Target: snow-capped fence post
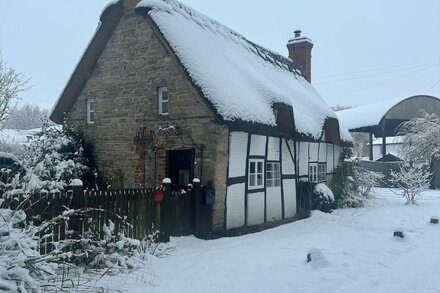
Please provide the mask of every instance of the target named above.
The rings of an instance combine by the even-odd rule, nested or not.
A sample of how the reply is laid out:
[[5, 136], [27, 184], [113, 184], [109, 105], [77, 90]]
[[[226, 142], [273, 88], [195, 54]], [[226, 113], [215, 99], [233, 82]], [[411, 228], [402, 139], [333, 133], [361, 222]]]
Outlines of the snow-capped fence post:
[[[84, 200], [83, 183], [80, 179], [75, 179], [71, 181], [70, 185], [70, 189], [72, 193], [71, 204], [70, 208], [76, 210], [80, 209], [84, 207]], [[73, 216], [70, 221], [71, 230], [72, 230], [79, 235], [81, 233], [82, 229], [82, 222], [81, 218], [77, 216]]]
[[201, 228], [200, 221], [200, 212], [202, 202], [201, 191], [201, 184], [199, 179], [194, 177], [193, 181], [192, 198], [192, 205], [193, 209], [192, 213], [193, 231], [195, 236], [200, 238], [200, 232]]
[[164, 178], [162, 184], [163, 182], [164, 192], [164, 196], [163, 200], [160, 205], [160, 230], [159, 241], [162, 242], [169, 242], [170, 240], [170, 210], [171, 188], [171, 180], [168, 178]]

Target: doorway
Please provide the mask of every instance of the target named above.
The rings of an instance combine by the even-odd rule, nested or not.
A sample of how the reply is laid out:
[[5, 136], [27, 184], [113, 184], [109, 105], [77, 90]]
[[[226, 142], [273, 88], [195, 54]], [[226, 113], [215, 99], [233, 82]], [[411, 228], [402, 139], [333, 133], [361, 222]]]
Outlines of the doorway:
[[168, 151], [168, 176], [171, 180], [171, 185], [173, 190], [177, 190], [186, 189], [191, 182], [194, 176], [194, 162], [195, 154], [194, 149], [187, 149], [183, 150], [172, 150]]

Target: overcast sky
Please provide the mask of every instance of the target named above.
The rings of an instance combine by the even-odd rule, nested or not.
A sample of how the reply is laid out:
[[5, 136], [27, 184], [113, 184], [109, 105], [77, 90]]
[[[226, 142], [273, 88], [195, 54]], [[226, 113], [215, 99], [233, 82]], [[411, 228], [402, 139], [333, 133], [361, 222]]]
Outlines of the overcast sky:
[[[296, 29], [302, 29], [304, 34], [312, 39], [315, 45], [312, 54], [312, 82], [330, 105], [359, 105], [417, 94], [428, 94], [440, 97], [440, 0], [371, 0], [367, 1], [337, 0], [330, 1], [324, 0], [275, 0], [271, 1], [249, 0], [182, 0], [188, 5], [232, 28], [254, 42], [287, 56], [286, 43]], [[50, 109], [56, 101], [97, 26], [100, 13], [109, 0], [50, 0], [32, 1], [0, 0], [0, 50], [6, 62], [31, 79], [32, 88], [23, 95], [23, 102], [34, 104]]]

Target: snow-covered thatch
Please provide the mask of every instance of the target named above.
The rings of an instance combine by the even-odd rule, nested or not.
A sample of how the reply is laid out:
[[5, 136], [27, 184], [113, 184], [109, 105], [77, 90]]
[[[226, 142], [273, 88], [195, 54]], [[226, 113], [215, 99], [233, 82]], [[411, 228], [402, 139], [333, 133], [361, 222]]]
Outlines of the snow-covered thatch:
[[174, 0], [143, 0], [138, 4], [137, 9], [148, 13], [172, 48], [193, 81], [218, 114], [226, 121], [241, 121], [274, 126], [276, 122], [272, 107], [273, 103], [283, 103], [293, 107], [296, 131], [319, 139], [326, 117], [337, 117], [320, 96], [318, 92], [307, 82], [298, 68], [291, 60], [274, 52], [255, 44], [236, 32], [216, 21]]

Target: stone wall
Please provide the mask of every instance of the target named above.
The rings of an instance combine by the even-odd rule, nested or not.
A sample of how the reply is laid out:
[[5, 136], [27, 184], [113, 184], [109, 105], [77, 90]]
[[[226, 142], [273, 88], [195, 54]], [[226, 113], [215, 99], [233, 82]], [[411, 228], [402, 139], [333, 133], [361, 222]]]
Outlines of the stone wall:
[[[70, 114], [70, 121], [84, 131], [86, 139], [93, 143], [95, 156], [100, 174], [114, 188], [133, 188], [157, 186], [167, 173], [167, 149], [195, 149], [195, 176], [200, 177], [202, 172], [202, 184], [212, 181], [216, 190], [216, 202], [214, 212], [214, 229], [222, 229], [224, 224], [224, 204], [226, 189], [226, 177], [228, 157], [228, 129], [216, 122], [214, 115], [187, 78], [174, 55], [148, 19], [137, 15], [129, 17], [123, 17], [74, 105]], [[176, 126], [180, 135], [170, 135], [163, 138], [161, 144], [154, 148], [150, 147], [150, 133], [169, 126]], [[157, 88], [167, 86], [170, 101], [168, 116], [158, 116]], [[95, 124], [86, 124], [86, 98], [94, 98], [96, 106]]]

